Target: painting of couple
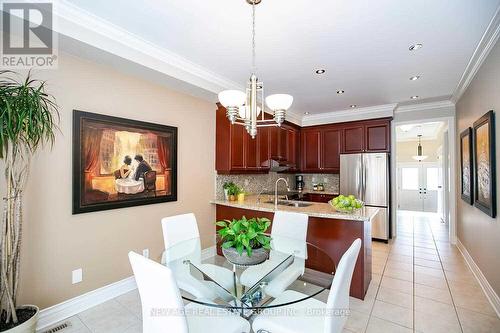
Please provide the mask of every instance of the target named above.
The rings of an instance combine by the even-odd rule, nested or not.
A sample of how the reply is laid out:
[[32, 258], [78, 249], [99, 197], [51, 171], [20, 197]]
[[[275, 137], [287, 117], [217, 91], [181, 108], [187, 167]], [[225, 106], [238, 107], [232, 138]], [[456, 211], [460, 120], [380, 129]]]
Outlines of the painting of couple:
[[177, 200], [177, 128], [169, 126], [155, 124], [79, 111], [74, 110], [74, 141], [73, 158], [74, 162], [73, 197], [73, 214], [92, 211], [125, 207]]

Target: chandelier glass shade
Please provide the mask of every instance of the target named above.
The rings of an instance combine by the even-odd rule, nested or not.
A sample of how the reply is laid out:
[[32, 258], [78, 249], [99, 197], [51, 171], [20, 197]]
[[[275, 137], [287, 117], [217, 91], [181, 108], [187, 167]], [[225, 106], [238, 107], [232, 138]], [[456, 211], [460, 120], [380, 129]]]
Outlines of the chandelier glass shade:
[[[226, 109], [226, 116], [232, 124], [243, 125], [252, 138], [256, 137], [258, 127], [280, 126], [286, 120], [286, 112], [293, 103], [293, 96], [286, 94], [273, 94], [264, 99], [264, 84], [258, 80], [256, 75], [255, 56], [255, 5], [261, 1], [252, 0], [248, 1], [252, 6], [252, 73], [246, 85], [246, 91], [244, 92], [237, 90], [224, 90], [218, 94], [219, 101]], [[273, 114], [273, 119], [265, 118], [265, 108], [264, 101]]]

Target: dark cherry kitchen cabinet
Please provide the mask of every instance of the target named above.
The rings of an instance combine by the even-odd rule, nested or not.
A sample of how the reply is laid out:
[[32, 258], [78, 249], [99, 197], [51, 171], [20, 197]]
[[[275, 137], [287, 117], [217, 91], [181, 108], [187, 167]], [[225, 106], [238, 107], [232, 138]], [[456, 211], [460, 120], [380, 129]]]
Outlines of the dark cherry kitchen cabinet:
[[340, 157], [342, 138], [342, 129], [333, 127], [335, 128], [324, 129], [322, 132], [321, 169], [323, 172], [327, 172], [338, 173], [340, 170]]
[[361, 124], [357, 125], [343, 127], [343, 136], [342, 153], [358, 153], [363, 152], [364, 148], [364, 126]]
[[389, 152], [391, 148], [390, 146], [391, 142], [390, 137], [391, 132], [390, 121], [373, 121], [365, 124], [365, 148], [367, 152]]
[[300, 150], [300, 132], [298, 128], [290, 127], [286, 127], [287, 133], [287, 150], [286, 161], [289, 166], [289, 172], [295, 172], [300, 170], [299, 152]]
[[321, 130], [314, 128], [309, 128], [301, 130], [301, 157], [302, 158], [301, 169], [302, 172], [320, 172], [321, 141]]
[[315, 202], [322, 203], [328, 203], [328, 202], [336, 197], [337, 196], [332, 194], [318, 193], [312, 193], [308, 192], [303, 194], [303, 201]]
[[372, 120], [358, 122], [349, 124], [343, 128], [343, 134], [342, 153], [382, 152], [390, 152], [390, 118], [386, 118], [386, 119]]
[[238, 125], [231, 125], [226, 116], [226, 112], [225, 108], [218, 104], [218, 108], [216, 112], [216, 169], [218, 173], [223, 174], [254, 173], [267, 173], [269, 170], [269, 165], [265, 163], [269, 158], [269, 137], [267, 128], [259, 129], [259, 133], [254, 140], [248, 134], [244, 126]]
[[[270, 168], [269, 160], [274, 159], [285, 165], [290, 166], [287, 172], [320, 173], [340, 173], [340, 154], [370, 152], [390, 152], [391, 139], [390, 134], [390, 118], [315, 126], [301, 128], [287, 121], [280, 127], [260, 127], [255, 140], [250, 137], [242, 125], [231, 125], [227, 119], [225, 108], [218, 104], [216, 116], [216, 169], [219, 174], [268, 173]], [[273, 117], [266, 114], [269, 119]]]
[[277, 161], [283, 161], [283, 162], [287, 160], [287, 134], [288, 136], [287, 129], [283, 126], [279, 127], [278, 126], [274, 127], [269, 127], [270, 131], [270, 146], [271, 158]]

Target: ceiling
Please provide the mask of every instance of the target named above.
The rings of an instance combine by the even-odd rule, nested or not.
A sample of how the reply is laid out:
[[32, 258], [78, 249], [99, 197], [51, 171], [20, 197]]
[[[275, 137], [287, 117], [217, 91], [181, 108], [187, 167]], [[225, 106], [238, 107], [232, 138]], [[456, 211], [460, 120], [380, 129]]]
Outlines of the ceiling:
[[[500, 3], [500, 0], [380, 0], [376, 1], [304, 0], [264, 0], [257, 7], [257, 59], [258, 75], [265, 85], [266, 94], [289, 93], [296, 98], [290, 111], [302, 115], [305, 111], [315, 114], [348, 109], [352, 103], [359, 108], [409, 101], [411, 96], [418, 95], [422, 99], [451, 96], [479, 42]], [[65, 0], [73, 5], [118, 27], [159, 48], [179, 56], [187, 61], [231, 82], [243, 85], [249, 76], [251, 63], [251, 7], [243, 0], [200, 1], [196, 0], [123, 0], [119, 2], [109, 1]], [[408, 47], [415, 43], [424, 43], [422, 49], [410, 53]], [[324, 75], [315, 75], [315, 69], [327, 69]], [[415, 75], [420, 75], [421, 79], [414, 81], [408, 80]], [[346, 92], [341, 95], [334, 93], [340, 89]]]
[[417, 141], [418, 135], [422, 135], [422, 140], [434, 140], [438, 139], [439, 134], [442, 132], [445, 126], [445, 122], [428, 122], [428, 123], [405, 125], [401, 125], [396, 127], [396, 141], [400, 142], [411, 141]]

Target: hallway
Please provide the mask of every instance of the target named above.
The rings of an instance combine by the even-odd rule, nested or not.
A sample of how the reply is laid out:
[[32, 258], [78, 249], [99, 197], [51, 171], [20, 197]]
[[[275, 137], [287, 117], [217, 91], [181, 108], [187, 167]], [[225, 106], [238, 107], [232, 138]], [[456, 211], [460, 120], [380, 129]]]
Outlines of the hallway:
[[[398, 235], [390, 244], [373, 242], [373, 279], [366, 298], [364, 301], [351, 298], [352, 315], [347, 326], [347, 331], [364, 332], [444, 332], [448, 333], [461, 332], [465, 333], [500, 332], [500, 321], [459, 251], [457, 247], [449, 243], [448, 229], [435, 214], [400, 211], [398, 215]], [[363, 329], [363, 318], [367, 324]]]

